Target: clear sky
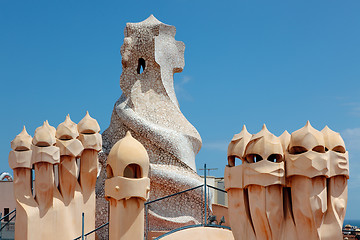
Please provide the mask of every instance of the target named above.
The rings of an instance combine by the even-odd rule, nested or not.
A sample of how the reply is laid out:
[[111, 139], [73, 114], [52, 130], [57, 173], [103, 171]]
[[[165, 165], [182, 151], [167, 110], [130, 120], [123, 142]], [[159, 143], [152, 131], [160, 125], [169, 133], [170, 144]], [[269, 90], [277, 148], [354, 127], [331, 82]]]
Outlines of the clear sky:
[[97, 119], [103, 131], [108, 127], [114, 103], [121, 95], [119, 79], [122, 70], [120, 48], [123, 42], [125, 22], [140, 22], [152, 14], [163, 22], [177, 27], [176, 39], [186, 44], [184, 72], [175, 75], [175, 88], [182, 112], [199, 131], [204, 145], [197, 156], [197, 167], [201, 169], [204, 163], [213, 168], [219, 168], [212, 175], [223, 176], [227, 146], [233, 135], [241, 130], [245, 123], [250, 133], [257, 133], [265, 122], [270, 131], [279, 136], [284, 130], [292, 132], [304, 126], [308, 119], [319, 131], [326, 125], [342, 134], [350, 154], [351, 177], [349, 183], [349, 194], [347, 219], [360, 219], [360, 208], [356, 206], [360, 201], [360, 89], [360, 2], [355, 0], [343, 1], [187, 1], [28, 1], [0, 0], [0, 75], [1, 87], [0, 102], [1, 106], [0, 171], [10, 171], [7, 160], [11, 140], [26, 126], [30, 135], [46, 119], [55, 127], [64, 120], [68, 112], [74, 122], [79, 122], [88, 109], [93, 117]]

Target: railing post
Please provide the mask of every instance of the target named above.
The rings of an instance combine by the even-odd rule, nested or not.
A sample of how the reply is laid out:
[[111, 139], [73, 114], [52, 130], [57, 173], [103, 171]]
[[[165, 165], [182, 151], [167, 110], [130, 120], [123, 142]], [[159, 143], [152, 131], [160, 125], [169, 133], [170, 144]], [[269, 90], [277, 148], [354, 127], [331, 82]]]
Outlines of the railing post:
[[205, 209], [204, 214], [204, 222], [205, 222], [204, 226], [208, 225], [207, 224], [207, 181], [206, 177], [207, 179], [206, 172], [206, 164], [204, 164], [204, 193], [205, 205], [204, 203], [205, 208], [204, 211]]
[[84, 211], [82, 214], [82, 240], [84, 240]]
[[144, 236], [145, 240], [147, 240], [148, 236], [148, 204], [145, 204], [145, 234]]
[[[0, 231], [0, 240], [2, 240], [2, 231]], [[2, 221], [0, 220], [0, 229], [2, 229]], [[0, 219], [2, 218], [2, 213], [0, 213]]]

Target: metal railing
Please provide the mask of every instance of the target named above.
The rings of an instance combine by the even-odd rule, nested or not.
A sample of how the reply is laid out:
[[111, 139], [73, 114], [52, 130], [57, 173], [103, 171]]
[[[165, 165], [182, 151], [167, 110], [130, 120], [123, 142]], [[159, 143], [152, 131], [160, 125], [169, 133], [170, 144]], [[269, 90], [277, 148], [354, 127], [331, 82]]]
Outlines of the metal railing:
[[82, 213], [82, 235], [74, 239], [75, 240], [81, 239], [82, 240], [87, 239], [87, 236], [91, 234], [96, 232], [98, 230], [109, 225], [109, 222], [106, 223], [100, 226], [89, 232], [85, 234], [84, 231], [84, 213]]
[[[152, 200], [144, 203], [145, 213], [145, 224], [144, 239], [147, 239], [149, 230], [149, 215], [148, 217], [149, 210], [149, 206], [152, 204], [184, 194], [201, 188], [203, 198], [202, 201], [203, 204], [199, 210], [203, 213], [202, 215], [201, 224], [194, 224], [181, 227], [180, 228], [170, 229], [164, 234], [155, 239], [159, 239], [172, 233], [185, 229], [189, 228], [202, 226], [215, 227], [230, 229], [229, 227], [216, 224], [212, 224], [208, 223], [208, 219], [207, 214], [210, 210], [208, 207], [209, 197], [207, 188], [212, 188], [212, 189], [226, 193], [223, 189], [220, 189], [216, 187], [206, 184], [206, 164], [204, 167], [204, 184], [191, 188], [172, 194]], [[82, 215], [82, 235], [73, 240], [82, 240], [86, 239], [86, 237], [100, 229], [109, 225], [109, 222], [106, 223], [85, 234], [84, 231], [84, 215]], [[208, 187], [203, 187], [206, 185]]]
[[[149, 201], [148, 201], [144, 203], [145, 207], [145, 229], [144, 234], [144, 236], [146, 240], [148, 236], [148, 232], [152, 231], [151, 230], [150, 223], [149, 210], [151, 210], [151, 205], [154, 204], [160, 204], [162, 201], [164, 206], [165, 205], [166, 205], [168, 200], [172, 199], [170, 198], [175, 198], [183, 194], [186, 194], [196, 190], [200, 188], [202, 189], [204, 186], [204, 184], [201, 184], [201, 185], [191, 188], [172, 194], [162, 197]], [[202, 221], [203, 223], [203, 215], [201, 214]], [[172, 229], [166, 229], [169, 231], [174, 230]], [[201, 208], [200, 206], [199, 211], [201, 211], [202, 207]], [[153, 224], [152, 227], [153, 228], [154, 228]]]
[[[209, 207], [209, 188], [226, 193], [226, 191], [222, 189], [209, 185], [207, 185], [207, 178], [206, 173], [207, 169], [205, 163], [204, 168], [204, 184], [194, 187], [172, 194], [149, 201], [144, 203], [145, 213], [145, 227], [144, 238], [147, 239], [149, 230], [149, 217], [148, 215], [149, 211], [149, 207], [152, 204], [158, 203], [174, 197], [194, 191], [200, 188], [202, 198], [201, 203], [199, 209], [201, 216], [201, 224], [195, 224], [179, 227], [181, 228], [168, 229], [166, 233], [155, 239], [159, 239], [170, 234], [184, 229], [203, 226], [216, 227], [230, 229], [229, 227], [216, 224], [208, 223], [211, 211]], [[0, 233], [16, 216], [16, 209], [2, 217], [0, 212]], [[80, 236], [73, 240], [82, 240], [86, 239], [89, 235], [94, 233], [100, 229], [108, 226], [109, 222], [102, 225], [89, 232], [85, 233], [84, 230], [84, 213], [82, 213], [82, 231]], [[5, 224], [1, 226], [1, 222], [8, 217], [10, 217], [13, 213], [13, 216]]]
[[[224, 193], [228, 193], [224, 190], [207, 184], [207, 169], [205, 164], [203, 169], [204, 171], [204, 184], [191, 188], [153, 200], [149, 201], [145, 203], [145, 226], [144, 239], [148, 239], [149, 233], [154, 231], [159, 233], [163, 231], [165, 233], [154, 239], [160, 239], [168, 235], [181, 230], [190, 228], [201, 227], [214, 227], [230, 229], [229, 227], [220, 225], [224, 222], [220, 222], [220, 224], [215, 224], [216, 220], [212, 220], [217, 218], [214, 216], [210, 207], [210, 189]], [[161, 203], [161, 201], [179, 196], [178, 199], [173, 199], [172, 202], [180, 201], [183, 198], [179, 195], [196, 190], [200, 188], [201, 190], [201, 195], [198, 193], [201, 197], [200, 201], [195, 199], [189, 201], [197, 201], [196, 204], [193, 204], [196, 218], [200, 224], [197, 223], [193, 224], [189, 223], [192, 221], [185, 223], [180, 227], [170, 227], [166, 229], [163, 227], [158, 227], [155, 223], [149, 224], [149, 208], [152, 204], [157, 203]], [[162, 207], [166, 207], [167, 203], [163, 201]], [[195, 207], [199, 207], [198, 209]]]
[[[14, 209], [14, 210], [2, 217], [1, 216], [1, 215], [0, 214], [1, 219], [0, 217], [0, 233], [16, 216], [16, 209]], [[8, 219], [4, 225], [1, 224], [4, 219], [9, 217], [12, 214], [14, 214], [9, 220]]]

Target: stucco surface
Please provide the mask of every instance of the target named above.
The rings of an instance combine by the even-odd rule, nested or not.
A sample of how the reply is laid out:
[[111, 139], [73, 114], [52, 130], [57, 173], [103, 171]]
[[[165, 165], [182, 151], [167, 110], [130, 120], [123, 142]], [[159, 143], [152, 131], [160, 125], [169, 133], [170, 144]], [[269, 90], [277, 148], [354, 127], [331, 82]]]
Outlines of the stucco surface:
[[235, 239], [325, 239], [338, 240], [342, 239], [342, 227], [346, 211], [347, 195], [347, 180], [349, 176], [349, 169], [348, 154], [343, 140], [339, 134], [326, 127], [321, 131], [314, 129], [308, 121], [304, 127], [290, 134], [286, 131], [279, 137], [274, 136], [264, 127], [259, 133], [251, 135], [247, 131], [245, 127], [239, 134], [235, 134], [229, 145], [228, 154], [228, 164], [225, 169], [224, 177], [225, 181], [225, 188], [228, 193], [230, 223]]
[[[95, 228], [95, 187], [98, 165], [98, 152], [101, 148], [100, 130], [95, 119], [86, 114], [78, 126], [67, 116], [65, 121], [59, 125], [57, 129], [49, 125], [47, 121], [40, 127], [36, 129], [34, 139], [24, 130], [16, 136], [11, 145], [12, 150], [9, 155], [9, 164], [14, 172], [14, 180], [13, 184], [16, 206], [15, 240], [73, 239], [81, 235], [82, 223], [82, 213], [84, 213], [84, 229], [87, 233]], [[31, 171], [34, 167], [35, 178], [32, 189]], [[94, 234], [87, 239], [95, 239]]]
[[191, 228], [179, 231], [171, 234], [160, 239], [165, 240], [182, 240], [186, 239], [197, 240], [220, 240], [218, 239], [225, 240], [235, 240], [231, 231], [226, 229], [209, 227], [197, 227], [195, 228]]

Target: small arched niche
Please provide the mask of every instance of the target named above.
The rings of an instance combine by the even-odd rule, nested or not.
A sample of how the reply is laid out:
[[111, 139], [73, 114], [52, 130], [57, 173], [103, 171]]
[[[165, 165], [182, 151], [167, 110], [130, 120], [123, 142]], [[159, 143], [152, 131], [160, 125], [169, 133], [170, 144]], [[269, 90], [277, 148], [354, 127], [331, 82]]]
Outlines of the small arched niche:
[[308, 151], [305, 147], [299, 146], [294, 146], [289, 149], [289, 153], [294, 155], [299, 154], [300, 154], [304, 153]]
[[146, 66], [145, 61], [143, 58], [139, 58], [138, 61], [137, 73], [140, 74], [142, 74], [145, 69]]
[[277, 163], [282, 162], [283, 158], [281, 154], [271, 154], [268, 158], [267, 160], [271, 162]]
[[248, 163], [255, 163], [263, 160], [262, 156], [261, 156], [258, 154], [247, 154], [245, 158]]
[[108, 179], [114, 177], [113, 171], [110, 165], [107, 165], [106, 168], [107, 177]]
[[333, 148], [332, 151], [340, 153], [346, 153], [346, 151], [344, 147], [342, 146], [337, 146]]
[[242, 160], [237, 156], [233, 155], [229, 155], [231, 156], [228, 156], [228, 165], [229, 167], [233, 167], [239, 165], [243, 164], [242, 163]]
[[124, 170], [123, 176], [127, 178], [142, 178], [142, 171], [140, 165], [136, 164], [128, 164]]

